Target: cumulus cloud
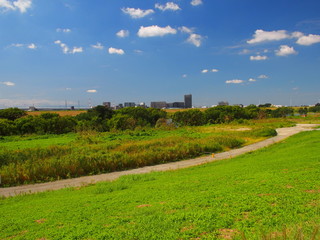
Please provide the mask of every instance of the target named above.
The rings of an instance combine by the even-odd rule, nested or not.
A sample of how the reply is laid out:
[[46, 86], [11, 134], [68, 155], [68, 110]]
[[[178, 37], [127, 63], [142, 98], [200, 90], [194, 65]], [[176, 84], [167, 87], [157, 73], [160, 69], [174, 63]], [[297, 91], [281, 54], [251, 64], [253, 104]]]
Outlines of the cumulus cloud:
[[216, 69], [212, 69], [211, 72], [218, 72], [220, 70]]
[[208, 73], [210, 71], [208, 69], [204, 69], [200, 72], [204, 73]]
[[270, 31], [266, 31], [259, 29], [255, 31], [255, 34], [254, 34], [252, 39], [247, 41], [247, 43], [252, 44], [264, 42], [271, 41], [277, 41], [285, 39], [290, 38], [290, 36], [287, 32], [286, 30]]
[[16, 8], [18, 8], [21, 13], [23, 13], [27, 11], [27, 9], [31, 7], [32, 3], [32, 1], [30, 0], [17, 0], [19, 1], [14, 1], [13, 4]]
[[289, 47], [288, 45], [281, 45], [279, 49], [280, 50], [275, 50], [276, 55], [279, 56], [286, 56], [294, 54], [298, 54], [297, 53], [294, 49], [293, 47]]
[[154, 13], [154, 10], [150, 9], [146, 10], [143, 10], [139, 8], [135, 9], [136, 8], [121, 8], [122, 12], [126, 14], [135, 19], [142, 18], [146, 16]]
[[0, 82], [2, 84], [8, 86], [15, 86], [15, 83], [8, 81], [4, 81], [6, 82]]
[[227, 80], [226, 83], [229, 84], [239, 84], [244, 83], [244, 80], [235, 79], [233, 80]]
[[92, 90], [88, 90], [85, 92], [90, 93], [96, 93], [98, 91], [94, 89], [90, 89]]
[[320, 35], [309, 34], [308, 36], [300, 36], [296, 42], [297, 44], [307, 46], [317, 43], [320, 43]]
[[31, 7], [32, 3], [32, 1], [30, 0], [19, 0], [11, 2], [12, 1], [6, 0], [0, 0], [0, 9], [4, 9], [4, 11], [14, 10], [18, 10], [22, 13], [24, 13], [28, 10], [27, 9]]
[[121, 55], [125, 54], [124, 50], [120, 49], [115, 49], [117, 48], [110, 47], [108, 50], [109, 54], [116, 54]]
[[191, 3], [191, 5], [196, 6], [203, 4], [202, 0], [192, 0]]
[[263, 75], [259, 75], [258, 78], [261, 79], [266, 79], [270, 78], [266, 75], [262, 74]]
[[256, 82], [256, 79], [252, 78], [251, 79], [250, 77], [249, 82]]
[[203, 38], [201, 35], [194, 33], [194, 29], [183, 26], [178, 29], [183, 33], [185, 33], [189, 34], [189, 36], [187, 40], [185, 41], [187, 42], [194, 45], [194, 46], [199, 47], [201, 46]]
[[259, 61], [266, 60], [269, 58], [266, 56], [256, 55], [258, 56], [250, 56], [250, 60], [253, 61]]
[[71, 31], [71, 29], [65, 28], [67, 29], [57, 28], [56, 31], [57, 32], [70, 33]]
[[81, 47], [74, 47], [71, 49], [64, 43], [63, 43], [59, 40], [57, 40], [53, 43], [59, 45], [61, 48], [64, 54], [72, 54], [79, 53], [83, 52], [83, 48]]
[[137, 34], [138, 34], [139, 37], [154, 37], [163, 36], [169, 34], [176, 34], [177, 32], [177, 30], [168, 26], [164, 27], [160, 27], [156, 25], [151, 26], [145, 27], [141, 26]]
[[129, 31], [127, 30], [121, 30], [115, 34], [117, 35], [117, 36], [121, 38], [124, 38], [129, 36]]
[[187, 42], [196, 46], [196, 47], [200, 47], [201, 46], [203, 37], [202, 36], [198, 34], [192, 33], [187, 40]]
[[27, 47], [30, 49], [37, 49], [37, 46], [33, 43], [29, 44]]
[[104, 46], [99, 42], [98, 41], [95, 45], [91, 45], [91, 47], [96, 49], [103, 50], [104, 48]]
[[81, 47], [74, 47], [71, 51], [70, 53], [75, 54], [75, 53], [79, 53], [83, 52], [83, 48]]
[[181, 9], [178, 4], [172, 2], [168, 2], [164, 5], [162, 5], [157, 3], [155, 4], [155, 8], [159, 9], [163, 11], [165, 11], [169, 10], [174, 11], [181, 10]]

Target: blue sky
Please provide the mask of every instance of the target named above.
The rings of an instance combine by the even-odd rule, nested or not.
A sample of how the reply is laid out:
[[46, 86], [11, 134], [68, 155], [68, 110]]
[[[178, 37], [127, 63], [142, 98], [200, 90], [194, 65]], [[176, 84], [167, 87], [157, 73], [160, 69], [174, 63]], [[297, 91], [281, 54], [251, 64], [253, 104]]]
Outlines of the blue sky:
[[145, 102], [149, 105], [151, 101], [183, 101], [183, 95], [192, 93], [194, 106], [210, 106], [226, 100], [231, 104], [256, 104], [268, 102], [285, 105], [309, 105], [320, 101], [320, 1], [316, 0], [222, 0], [154, 0], [76, 0], [0, 0], [0, 107], [57, 106], [71, 105], [78, 106], [99, 105], [105, 100], [115, 104], [126, 102]]

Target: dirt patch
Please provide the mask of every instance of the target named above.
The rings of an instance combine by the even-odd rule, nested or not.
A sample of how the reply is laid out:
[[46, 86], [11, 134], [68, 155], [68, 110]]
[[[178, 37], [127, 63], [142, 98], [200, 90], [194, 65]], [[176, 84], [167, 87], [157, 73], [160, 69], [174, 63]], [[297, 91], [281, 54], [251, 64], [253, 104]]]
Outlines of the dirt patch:
[[223, 239], [232, 239], [236, 236], [240, 234], [240, 232], [238, 230], [234, 229], [219, 229], [219, 237]]
[[145, 204], [136, 206], [138, 208], [151, 207], [153, 205], [148, 204]]

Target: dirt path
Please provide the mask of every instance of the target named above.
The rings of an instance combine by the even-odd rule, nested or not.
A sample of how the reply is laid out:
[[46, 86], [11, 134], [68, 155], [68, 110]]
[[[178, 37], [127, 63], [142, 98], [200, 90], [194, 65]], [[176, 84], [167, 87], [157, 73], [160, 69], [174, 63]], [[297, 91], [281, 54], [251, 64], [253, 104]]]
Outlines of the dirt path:
[[212, 157], [211, 155], [183, 161], [175, 162], [152, 166], [148, 166], [136, 169], [135, 169], [92, 176], [88, 176], [71, 179], [61, 180], [53, 182], [44, 183], [6, 188], [0, 188], [0, 195], [5, 197], [31, 193], [40, 192], [51, 190], [56, 190], [68, 187], [77, 187], [89, 184], [91, 184], [103, 181], [111, 181], [125, 175], [149, 173], [155, 171], [164, 171], [180, 169], [198, 165], [214, 161], [226, 159], [259, 149], [280, 141], [288, 137], [303, 131], [309, 131], [315, 127], [319, 125], [315, 124], [298, 124], [294, 127], [277, 129], [278, 135], [260, 142], [236, 149], [216, 154]]

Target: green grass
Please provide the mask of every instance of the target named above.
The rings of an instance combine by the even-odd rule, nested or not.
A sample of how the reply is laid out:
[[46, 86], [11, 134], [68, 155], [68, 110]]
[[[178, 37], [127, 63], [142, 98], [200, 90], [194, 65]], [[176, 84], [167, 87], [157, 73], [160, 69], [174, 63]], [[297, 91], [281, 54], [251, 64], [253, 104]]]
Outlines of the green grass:
[[[123, 170], [192, 158], [206, 154], [219, 152], [256, 142], [276, 134], [274, 130], [269, 128], [279, 123], [237, 124], [214, 125], [197, 127], [188, 127], [168, 130], [160, 129], [151, 129], [132, 131], [104, 133], [84, 132], [77, 134], [14, 137], [3, 138], [0, 142], [0, 174], [2, 178], [2, 187], [39, 182], [51, 181], [59, 179], [69, 178]], [[245, 128], [245, 131], [236, 131], [240, 128]], [[289, 122], [284, 123], [288, 125], [293, 125]]]
[[71, 188], [58, 191], [41, 193], [33, 195], [19, 196], [0, 200], [0, 239], [158, 239], [296, 239], [320, 239], [316, 232], [320, 222], [320, 131], [301, 133], [270, 147], [234, 158], [182, 170], [138, 175], [125, 176], [114, 182], [107, 182], [80, 188]]

